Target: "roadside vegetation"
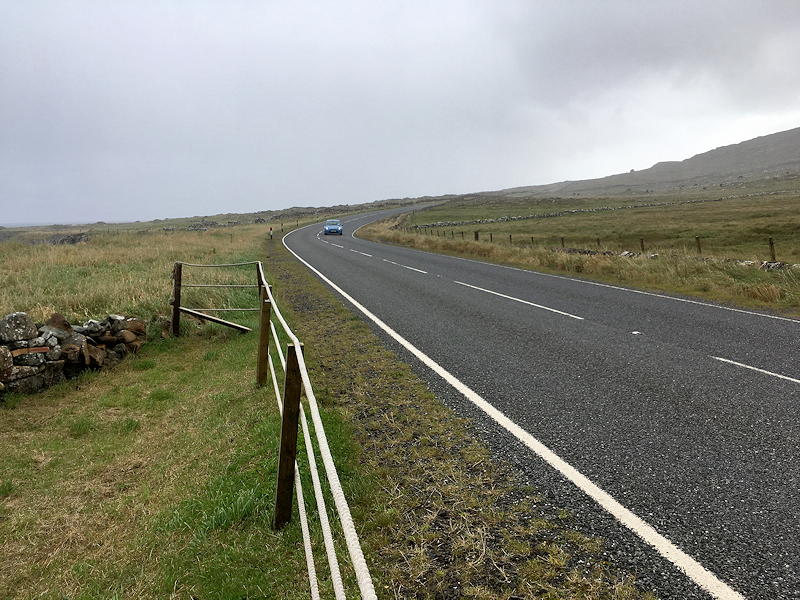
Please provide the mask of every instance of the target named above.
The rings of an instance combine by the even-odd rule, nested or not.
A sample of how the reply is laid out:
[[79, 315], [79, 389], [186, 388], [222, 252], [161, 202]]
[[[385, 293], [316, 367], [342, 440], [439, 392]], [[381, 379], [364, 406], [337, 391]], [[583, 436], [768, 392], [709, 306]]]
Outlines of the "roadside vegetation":
[[[553, 273], [568, 274], [614, 284], [695, 297], [752, 308], [765, 308], [800, 316], [800, 259], [800, 192], [796, 178], [739, 184], [732, 189], [713, 188], [674, 193], [627, 194], [610, 197], [504, 197], [485, 195], [463, 196], [360, 229], [359, 235], [367, 239]], [[764, 261], [783, 262], [787, 268], [765, 270], [757, 267]]]
[[[519, 483], [513, 470], [494, 460], [470, 432], [470, 423], [441, 405], [411, 370], [384, 347], [371, 330], [283, 249], [278, 236], [269, 242], [267, 225], [249, 225], [210, 231], [131, 234], [108, 231], [92, 235], [89, 243], [65, 246], [0, 243], [0, 312], [27, 311], [38, 322], [59, 311], [74, 323], [112, 313], [140, 316], [149, 323], [149, 343], [112, 371], [91, 373], [32, 396], [0, 396], [0, 598], [305, 598], [309, 596], [298, 518], [278, 533], [270, 529], [280, 422], [272, 386], [258, 388], [254, 380], [257, 336], [183, 318], [180, 338], [168, 334], [170, 275], [174, 261], [201, 264], [262, 260], [280, 307], [302, 341], [331, 445], [379, 598], [648, 598], [631, 577], [616, 570], [603, 553], [603, 541], [577, 532], [567, 511], [540, 503], [537, 490]], [[255, 305], [254, 291], [216, 292], [184, 289], [184, 304], [215, 306]], [[184, 282], [251, 283], [254, 269], [184, 271]], [[333, 597], [322, 556], [319, 521], [310, 515], [323, 597]], [[351, 598], [358, 594], [353, 575], [343, 559], [343, 575]], [[251, 312], [226, 317], [256, 327]], [[299, 465], [307, 483], [309, 467]]]

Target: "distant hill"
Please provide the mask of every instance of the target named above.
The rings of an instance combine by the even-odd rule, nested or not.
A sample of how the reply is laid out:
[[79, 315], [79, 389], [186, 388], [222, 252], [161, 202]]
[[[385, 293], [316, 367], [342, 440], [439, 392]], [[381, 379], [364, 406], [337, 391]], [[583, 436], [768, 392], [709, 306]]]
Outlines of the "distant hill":
[[740, 143], [717, 148], [682, 161], [659, 162], [649, 169], [608, 176], [603, 178], [571, 182], [563, 182], [547, 186], [534, 186], [502, 190], [498, 195], [514, 196], [528, 194], [556, 194], [564, 196], [580, 193], [587, 194], [615, 194], [627, 191], [642, 192], [649, 190], [656, 191], [731, 183], [743, 179], [762, 179], [800, 172], [800, 127], [787, 131], [759, 137]]

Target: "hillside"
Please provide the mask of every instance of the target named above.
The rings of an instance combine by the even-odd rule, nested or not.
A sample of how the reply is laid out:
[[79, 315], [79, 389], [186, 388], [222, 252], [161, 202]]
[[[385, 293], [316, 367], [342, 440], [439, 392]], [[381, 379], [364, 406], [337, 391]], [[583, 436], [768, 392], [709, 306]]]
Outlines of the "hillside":
[[694, 156], [682, 161], [659, 162], [648, 169], [613, 175], [602, 178], [570, 182], [569, 181], [547, 186], [533, 186], [503, 190], [489, 194], [508, 196], [557, 193], [564, 196], [580, 194], [600, 194], [604, 195], [628, 192], [664, 191], [696, 187], [724, 185], [743, 180], [762, 179], [800, 173], [800, 127], [787, 131], [759, 137], [740, 143], [721, 147]]

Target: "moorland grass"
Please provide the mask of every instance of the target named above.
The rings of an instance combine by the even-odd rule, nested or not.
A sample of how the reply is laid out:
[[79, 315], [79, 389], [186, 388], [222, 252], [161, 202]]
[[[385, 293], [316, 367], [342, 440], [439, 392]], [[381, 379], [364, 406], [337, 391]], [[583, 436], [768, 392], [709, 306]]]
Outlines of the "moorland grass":
[[[488, 201], [477, 197], [456, 200], [361, 228], [359, 235], [377, 241], [484, 260], [552, 273], [561, 273], [650, 290], [681, 294], [753, 308], [766, 308], [796, 315], [800, 314], [800, 285], [797, 267], [767, 271], [744, 265], [739, 261], [771, 261], [769, 241], [772, 237], [777, 260], [791, 264], [800, 263], [800, 217], [798, 192], [773, 192], [763, 195], [723, 198], [707, 193], [696, 192], [692, 199], [705, 201], [685, 205], [686, 198], [665, 193], [633, 198], [523, 198]], [[537, 219], [524, 219], [446, 227], [437, 224], [552, 213], [563, 212], [560, 216]], [[593, 212], [575, 212], [603, 206], [619, 207], [643, 204], [650, 206]], [[563, 237], [563, 248], [600, 251], [597, 255], [561, 252]], [[697, 235], [700, 239], [701, 253], [697, 253]], [[624, 250], [637, 256], [619, 256]], [[479, 242], [474, 239], [474, 232], [479, 231]]]

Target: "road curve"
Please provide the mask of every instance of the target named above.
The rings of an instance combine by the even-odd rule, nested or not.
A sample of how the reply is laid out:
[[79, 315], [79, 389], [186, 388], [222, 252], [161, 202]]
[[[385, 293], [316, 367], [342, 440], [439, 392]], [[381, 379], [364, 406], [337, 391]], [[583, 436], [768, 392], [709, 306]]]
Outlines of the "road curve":
[[284, 245], [375, 324], [383, 338], [416, 368], [442, 400], [474, 420], [479, 435], [553, 501], [570, 508], [581, 528], [607, 539], [608, 552], [662, 598], [800, 598], [800, 490], [800, 427], [796, 424], [800, 394], [800, 322], [767, 313], [739, 310], [724, 306], [372, 243], [353, 236], [356, 227], [398, 210], [344, 218], [345, 236], [323, 236], [321, 224], [293, 231], [284, 238]]

